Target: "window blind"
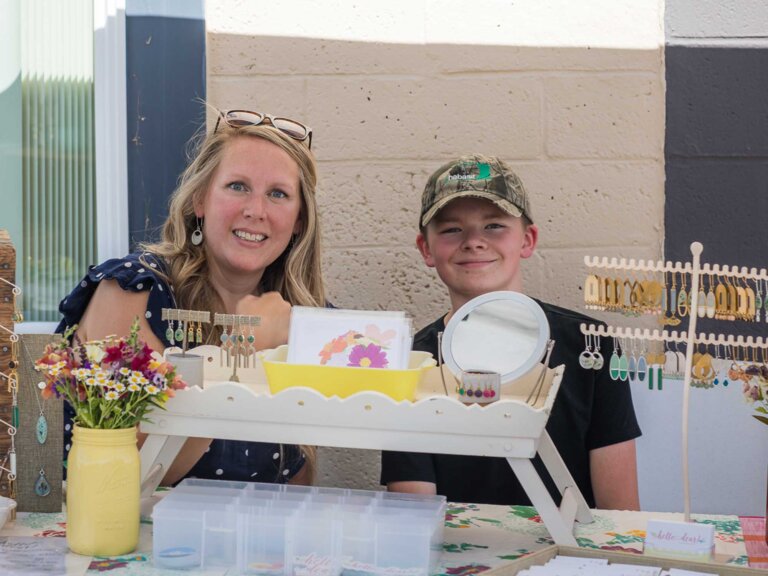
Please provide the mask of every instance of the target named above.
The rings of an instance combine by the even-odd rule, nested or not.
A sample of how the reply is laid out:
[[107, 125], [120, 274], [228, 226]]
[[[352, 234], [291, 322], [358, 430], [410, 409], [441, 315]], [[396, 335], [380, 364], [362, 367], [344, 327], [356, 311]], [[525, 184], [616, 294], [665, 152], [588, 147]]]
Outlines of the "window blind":
[[54, 321], [59, 319], [58, 303], [73, 287], [96, 257], [96, 203], [94, 149], [93, 27], [93, 0], [24, 0], [21, 4], [22, 141], [23, 149], [23, 237], [24, 259], [22, 265], [25, 321]]

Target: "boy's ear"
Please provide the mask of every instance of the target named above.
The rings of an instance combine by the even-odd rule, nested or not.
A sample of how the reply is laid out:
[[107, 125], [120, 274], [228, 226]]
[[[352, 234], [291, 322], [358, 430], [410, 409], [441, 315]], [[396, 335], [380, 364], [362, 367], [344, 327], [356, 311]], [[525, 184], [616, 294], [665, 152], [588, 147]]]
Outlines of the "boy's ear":
[[528, 258], [533, 255], [538, 239], [538, 230], [537, 225], [531, 224], [525, 228], [522, 248], [520, 254], [521, 258]]
[[420, 252], [425, 263], [429, 267], [435, 267], [434, 259], [433, 259], [425, 234], [419, 233], [416, 239], [416, 244]]

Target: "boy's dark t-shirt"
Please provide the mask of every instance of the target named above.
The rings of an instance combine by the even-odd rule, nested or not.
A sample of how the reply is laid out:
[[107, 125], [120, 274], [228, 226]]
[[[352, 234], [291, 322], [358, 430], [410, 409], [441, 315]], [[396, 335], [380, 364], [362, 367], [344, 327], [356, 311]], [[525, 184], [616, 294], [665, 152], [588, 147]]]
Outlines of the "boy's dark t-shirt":
[[[546, 428], [589, 506], [596, 507], [590, 479], [589, 456], [590, 450], [634, 439], [641, 434], [636, 418], [628, 383], [610, 380], [607, 363], [614, 348], [610, 339], [601, 338], [600, 347], [606, 363], [601, 370], [583, 369], [578, 362], [578, 357], [585, 347], [585, 340], [578, 327], [581, 322], [596, 323], [594, 319], [572, 311], [539, 301], [550, 325], [550, 338], [556, 341], [549, 366], [565, 365], [563, 379]], [[382, 455], [381, 484], [398, 481], [423, 481], [437, 484], [437, 494], [445, 495], [449, 501], [500, 504], [531, 504], [505, 458], [492, 457], [393, 452], [384, 451]], [[446, 329], [442, 317], [416, 333], [413, 346], [414, 350], [430, 352], [437, 358], [438, 334]], [[556, 502], [560, 502], [559, 492], [546, 472], [538, 455], [533, 462]]]

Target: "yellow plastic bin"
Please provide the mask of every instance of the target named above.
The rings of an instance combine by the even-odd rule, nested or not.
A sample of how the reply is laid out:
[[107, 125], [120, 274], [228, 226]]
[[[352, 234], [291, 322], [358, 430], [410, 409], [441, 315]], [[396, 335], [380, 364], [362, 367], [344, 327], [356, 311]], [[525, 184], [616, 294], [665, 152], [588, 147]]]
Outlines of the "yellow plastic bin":
[[271, 393], [275, 394], [290, 387], [305, 387], [313, 389], [328, 397], [335, 396], [345, 398], [359, 392], [374, 391], [384, 394], [397, 401], [406, 400], [413, 401], [422, 374], [428, 369], [437, 365], [432, 355], [426, 352], [410, 352], [409, 368], [404, 370], [352, 367], [343, 367], [291, 364], [286, 363], [288, 349], [287, 344], [272, 350], [268, 350], [263, 353], [262, 360]]

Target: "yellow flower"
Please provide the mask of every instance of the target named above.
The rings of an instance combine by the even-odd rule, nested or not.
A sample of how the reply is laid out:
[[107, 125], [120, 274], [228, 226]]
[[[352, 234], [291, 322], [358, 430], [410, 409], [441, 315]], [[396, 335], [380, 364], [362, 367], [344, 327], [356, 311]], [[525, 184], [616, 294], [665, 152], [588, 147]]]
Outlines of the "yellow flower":
[[97, 383], [96, 379], [92, 377], [90, 377], [86, 379], [85, 382], [87, 386], [95, 386]]
[[128, 385], [127, 389], [131, 392], [136, 392], [140, 390], [141, 390], [141, 388], [138, 384], [134, 383], [132, 383]]
[[105, 397], [107, 400], [117, 400], [119, 399], [119, 395], [117, 391], [113, 390], [110, 390], [106, 392]]
[[131, 370], [130, 369], [126, 367], [122, 367], [119, 371], [119, 374], [123, 376], [128, 376], [131, 374]]
[[116, 391], [121, 393], [124, 392], [126, 388], [125, 385], [119, 382], [118, 382], [114, 384], [114, 388]]
[[151, 384], [147, 386], [146, 385], [145, 390], [148, 394], [153, 395], [157, 394], [160, 390], [155, 386]]

